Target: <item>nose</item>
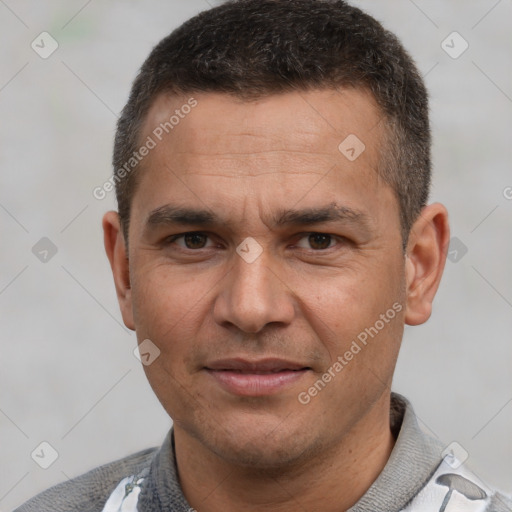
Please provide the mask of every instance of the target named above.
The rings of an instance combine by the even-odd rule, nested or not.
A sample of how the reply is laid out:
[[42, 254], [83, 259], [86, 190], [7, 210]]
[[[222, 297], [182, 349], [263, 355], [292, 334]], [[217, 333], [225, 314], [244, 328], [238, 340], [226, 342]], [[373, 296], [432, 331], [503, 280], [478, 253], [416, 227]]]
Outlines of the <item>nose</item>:
[[247, 333], [257, 333], [270, 323], [285, 325], [290, 324], [295, 314], [293, 293], [287, 285], [283, 272], [279, 273], [279, 266], [271, 261], [271, 257], [265, 251], [254, 261], [249, 263], [236, 254], [233, 266], [221, 283], [219, 293], [215, 301], [213, 314], [216, 322], [225, 327], [232, 325]]

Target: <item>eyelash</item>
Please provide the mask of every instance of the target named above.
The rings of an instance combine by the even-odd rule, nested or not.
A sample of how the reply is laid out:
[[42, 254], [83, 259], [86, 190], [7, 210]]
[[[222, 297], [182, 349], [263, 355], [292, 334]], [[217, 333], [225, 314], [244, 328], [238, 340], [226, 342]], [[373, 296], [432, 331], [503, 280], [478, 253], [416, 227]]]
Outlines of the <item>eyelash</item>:
[[[164, 245], [167, 246], [173, 244], [176, 240], [183, 239], [188, 235], [202, 235], [207, 237], [211, 240], [208, 234], [200, 231], [192, 231], [170, 236], [164, 240]], [[299, 241], [303, 239], [312, 235], [318, 235], [332, 238], [331, 239], [331, 242], [338, 242], [338, 244], [344, 242], [348, 242], [348, 240], [343, 237], [338, 236], [327, 233], [319, 232], [308, 232], [300, 235]], [[203, 249], [209, 249], [209, 247], [204, 247], [197, 249], [190, 249], [186, 247], [180, 247], [181, 250], [185, 251], [198, 252]], [[325, 252], [336, 246], [330, 246], [325, 249], [308, 249], [311, 251], [317, 253]], [[302, 250], [308, 250], [307, 248]]]

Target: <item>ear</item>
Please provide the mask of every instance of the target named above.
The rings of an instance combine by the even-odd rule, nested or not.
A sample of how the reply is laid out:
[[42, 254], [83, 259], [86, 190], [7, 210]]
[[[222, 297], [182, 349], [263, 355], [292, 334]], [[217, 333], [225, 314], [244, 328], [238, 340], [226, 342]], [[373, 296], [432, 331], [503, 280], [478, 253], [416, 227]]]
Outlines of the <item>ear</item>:
[[406, 275], [406, 302], [405, 323], [409, 325], [418, 325], [427, 321], [431, 314], [433, 300], [439, 286], [446, 260], [450, 236], [447, 210], [441, 203], [435, 203], [425, 207], [411, 229], [407, 246], [405, 271]]
[[126, 252], [126, 247], [124, 238], [121, 227], [118, 213], [114, 211], [109, 211], [104, 215], [102, 223], [104, 234], [104, 245], [112, 270], [117, 295], [124, 323], [130, 330], [135, 330], [133, 319], [133, 315], [128, 256]]

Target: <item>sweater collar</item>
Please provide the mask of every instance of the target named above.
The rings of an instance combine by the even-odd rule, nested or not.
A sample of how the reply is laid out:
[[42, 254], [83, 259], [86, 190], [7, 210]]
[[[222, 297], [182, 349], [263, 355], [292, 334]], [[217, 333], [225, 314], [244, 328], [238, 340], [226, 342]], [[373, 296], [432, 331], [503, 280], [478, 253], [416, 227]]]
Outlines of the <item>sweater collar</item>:
[[442, 443], [426, 434], [420, 429], [417, 418], [409, 401], [399, 394], [391, 393], [391, 413], [390, 418], [392, 431], [399, 431], [393, 450], [383, 470], [361, 499], [346, 512], [365, 512], [379, 510], [383, 510], [391, 512], [402, 510], [413, 497], [424, 487], [443, 459], [442, 453], [443, 447]]

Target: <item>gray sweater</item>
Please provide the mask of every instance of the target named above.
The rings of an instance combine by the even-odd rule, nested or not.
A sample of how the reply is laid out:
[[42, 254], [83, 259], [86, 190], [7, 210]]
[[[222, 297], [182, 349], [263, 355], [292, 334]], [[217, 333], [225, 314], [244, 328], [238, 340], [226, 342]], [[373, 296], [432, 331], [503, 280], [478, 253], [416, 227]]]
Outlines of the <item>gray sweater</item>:
[[[178, 480], [175, 458], [173, 430], [171, 429], [161, 447], [145, 450], [112, 463], [97, 468], [83, 475], [48, 489], [19, 507], [15, 512], [101, 512], [107, 499], [123, 478], [143, 472], [148, 475], [144, 480], [137, 505], [139, 512], [189, 512], [191, 508], [183, 494]], [[349, 512], [399, 512], [403, 510], [415, 510], [415, 502], [410, 502], [419, 495], [431, 496], [426, 485], [438, 473], [443, 461], [442, 451], [445, 445], [421, 432], [410, 403], [400, 395], [392, 393], [391, 426], [397, 438], [393, 451], [383, 471], [368, 490]], [[494, 492], [488, 494], [486, 512], [512, 512], [512, 500]], [[437, 511], [442, 507], [437, 498], [431, 509]], [[458, 510], [454, 507], [446, 510]]]

